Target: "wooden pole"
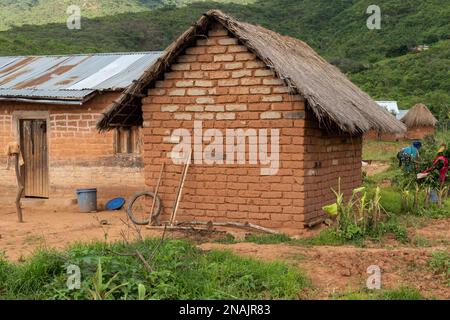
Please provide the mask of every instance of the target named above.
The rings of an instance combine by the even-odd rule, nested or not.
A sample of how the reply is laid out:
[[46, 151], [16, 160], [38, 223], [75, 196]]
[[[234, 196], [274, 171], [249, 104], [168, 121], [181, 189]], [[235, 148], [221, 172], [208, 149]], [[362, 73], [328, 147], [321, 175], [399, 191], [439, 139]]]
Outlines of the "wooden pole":
[[178, 190], [175, 201], [172, 214], [170, 221], [170, 226], [174, 226], [175, 221], [179, 205], [181, 198], [184, 185], [188, 170], [191, 163], [192, 155], [192, 151], [191, 149], [186, 163], [183, 169]]
[[281, 234], [279, 231], [267, 228], [261, 226], [246, 222], [247, 223], [229, 222], [217, 222], [191, 221], [186, 221], [178, 224], [178, 226], [185, 225], [209, 225], [221, 227], [230, 227], [245, 228], [249, 228], [271, 234]]
[[24, 185], [23, 187], [22, 181], [19, 162], [20, 154], [15, 152], [14, 156], [15, 162], [15, 169], [18, 188], [17, 190], [16, 201], [15, 200], [18, 219], [19, 223], [23, 223], [23, 217], [21, 205], [21, 200], [20, 202], [24, 189]]
[[[165, 165], [164, 161], [161, 166], [161, 168], [157, 184], [155, 189], [153, 201], [150, 213], [150, 223], [151, 221], [153, 216], [153, 212], [158, 194], [160, 185], [162, 178], [163, 173]], [[156, 223], [157, 225], [161, 224], [159, 222], [159, 218], [157, 217], [155, 217]]]

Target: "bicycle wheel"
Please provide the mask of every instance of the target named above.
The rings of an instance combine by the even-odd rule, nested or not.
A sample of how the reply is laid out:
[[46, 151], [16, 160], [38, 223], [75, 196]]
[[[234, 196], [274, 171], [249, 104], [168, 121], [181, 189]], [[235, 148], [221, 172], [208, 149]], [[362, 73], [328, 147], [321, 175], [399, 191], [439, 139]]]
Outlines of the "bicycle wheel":
[[[155, 197], [155, 193], [148, 191], [144, 191], [134, 194], [133, 197], [128, 201], [127, 214], [128, 216], [134, 224], [139, 225], [148, 225], [150, 222], [150, 216], [152, 220], [158, 219], [159, 215], [161, 211], [161, 201], [158, 195], [156, 198], [154, 212], [149, 216], [148, 212], [151, 208], [152, 202]], [[152, 201], [147, 201], [146, 197], [150, 197]]]

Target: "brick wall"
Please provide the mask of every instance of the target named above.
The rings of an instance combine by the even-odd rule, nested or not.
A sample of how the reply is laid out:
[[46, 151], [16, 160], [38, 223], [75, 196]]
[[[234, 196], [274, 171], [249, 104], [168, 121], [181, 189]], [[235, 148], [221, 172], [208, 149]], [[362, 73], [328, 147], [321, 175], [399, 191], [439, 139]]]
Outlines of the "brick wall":
[[435, 128], [432, 126], [423, 126], [421, 127], [415, 127], [409, 128], [407, 129], [406, 138], [412, 140], [416, 139], [420, 140], [425, 138], [426, 136], [435, 134]]
[[13, 118], [10, 104], [6, 105], [3, 101], [0, 104], [0, 196], [7, 196], [15, 194], [16, 186], [15, 179], [14, 167], [12, 163], [10, 165], [10, 170], [8, 171], [5, 169], [7, 164], [7, 159], [5, 155], [6, 147], [9, 142], [16, 141], [15, 126], [13, 123]]
[[362, 184], [362, 177], [361, 173], [362, 165], [362, 135], [353, 136], [343, 133], [339, 133], [339, 129], [330, 127], [327, 131], [320, 128], [312, 112], [307, 112], [307, 118], [305, 134], [306, 139], [304, 164], [305, 168], [305, 178], [304, 183], [306, 192], [305, 209], [309, 222], [313, 223], [325, 217], [322, 207], [335, 202], [335, 196], [331, 190], [331, 188], [337, 191], [339, 187], [339, 177], [340, 179], [340, 189], [344, 194], [346, 199], [351, 196], [353, 190]]
[[385, 133], [377, 133], [379, 132], [375, 130], [371, 130], [364, 134], [364, 140], [386, 141], [398, 141], [406, 139], [406, 135], [405, 134]]
[[[182, 166], [174, 164], [169, 154], [177, 142], [169, 138], [175, 129], [184, 128], [193, 133], [194, 122], [201, 120], [204, 130], [213, 128], [222, 130], [231, 129], [280, 129], [280, 167], [276, 175], [261, 176], [261, 166], [253, 164], [235, 165], [217, 163], [210, 165], [194, 163], [188, 174], [177, 220], [249, 221], [268, 227], [284, 229], [302, 228], [304, 223], [316, 218], [321, 214], [319, 209], [331, 199], [329, 187], [336, 184], [339, 174], [343, 177], [344, 187], [349, 190], [361, 183], [361, 136], [351, 139], [345, 135], [330, 135], [318, 127], [312, 115], [305, 108], [305, 103], [302, 97], [290, 94], [288, 88], [260, 61], [234, 38], [230, 37], [226, 30], [216, 25], [210, 32], [208, 39], [197, 40], [196, 46], [188, 48], [185, 52], [164, 76], [148, 93], [148, 97], [143, 99], [144, 126], [143, 131], [145, 173], [146, 183], [152, 190], [156, 186], [162, 161], [167, 164], [160, 191], [164, 207], [164, 218], [168, 218], [172, 211]], [[247, 158], [251, 146], [247, 145], [245, 152]], [[322, 163], [320, 168], [315, 168], [316, 162]], [[202, 142], [204, 149], [209, 143]]]
[[364, 135], [364, 139], [371, 140], [389, 141], [412, 140], [420, 140], [424, 139], [427, 135], [434, 135], [435, 131], [435, 128], [431, 126], [424, 126], [418, 127], [408, 128], [406, 134], [393, 134], [383, 133], [380, 135], [374, 130], [369, 131]]
[[[98, 187], [99, 199], [104, 199], [112, 196], [123, 195], [127, 196], [138, 190], [142, 190], [144, 185], [142, 157], [138, 155], [114, 155], [114, 133], [110, 132], [103, 134], [97, 133], [96, 124], [105, 108], [117, 97], [119, 93], [108, 93], [95, 97], [83, 106], [44, 105], [8, 102], [0, 102], [0, 167], [4, 167], [6, 160], [4, 150], [7, 143], [17, 139], [17, 113], [31, 114], [35, 112], [47, 113], [49, 165], [50, 198], [75, 198], [75, 188], [92, 187]], [[0, 194], [5, 195], [14, 194], [16, 185], [14, 171], [0, 170]]]

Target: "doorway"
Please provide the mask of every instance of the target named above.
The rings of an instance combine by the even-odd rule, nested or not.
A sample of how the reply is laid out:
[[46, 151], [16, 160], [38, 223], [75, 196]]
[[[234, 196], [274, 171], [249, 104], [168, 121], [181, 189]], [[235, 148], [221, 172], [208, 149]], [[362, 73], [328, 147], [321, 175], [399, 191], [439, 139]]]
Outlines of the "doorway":
[[48, 198], [49, 192], [48, 159], [47, 136], [47, 121], [44, 119], [22, 119], [19, 121], [20, 127], [20, 144], [24, 162], [23, 173], [24, 193], [24, 197]]

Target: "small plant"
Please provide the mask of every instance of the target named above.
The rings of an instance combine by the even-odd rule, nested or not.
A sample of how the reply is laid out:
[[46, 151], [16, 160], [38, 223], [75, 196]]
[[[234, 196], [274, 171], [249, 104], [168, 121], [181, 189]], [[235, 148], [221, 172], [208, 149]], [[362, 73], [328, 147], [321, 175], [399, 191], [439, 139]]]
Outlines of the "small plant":
[[111, 288], [113, 281], [118, 277], [118, 273], [113, 276], [108, 282], [104, 283], [103, 277], [102, 264], [99, 258], [98, 263], [97, 270], [92, 279], [93, 283], [93, 290], [89, 289], [91, 295], [93, 300], [106, 300], [113, 297], [113, 294], [119, 289], [128, 285], [128, 283], [121, 284]]
[[139, 283], [141, 284], [138, 284], [138, 300], [145, 300], [146, 294], [146, 288], [143, 284]]
[[373, 196], [370, 198], [367, 193], [365, 187], [358, 188], [353, 190], [351, 198], [345, 203], [344, 200], [344, 195], [341, 191], [340, 182], [339, 178], [338, 191], [332, 190], [336, 197], [336, 203], [324, 207], [323, 210], [336, 219], [335, 230], [338, 237], [347, 240], [353, 240], [366, 237], [366, 236], [374, 233], [374, 231], [378, 229], [382, 219], [382, 213], [384, 210], [381, 205], [381, 189], [377, 187]]
[[[405, 188], [403, 188], [400, 190], [401, 198], [401, 211], [404, 212], [408, 212], [409, 210], [409, 203], [410, 193], [409, 186]], [[416, 203], [414, 200], [414, 207]]]

